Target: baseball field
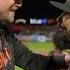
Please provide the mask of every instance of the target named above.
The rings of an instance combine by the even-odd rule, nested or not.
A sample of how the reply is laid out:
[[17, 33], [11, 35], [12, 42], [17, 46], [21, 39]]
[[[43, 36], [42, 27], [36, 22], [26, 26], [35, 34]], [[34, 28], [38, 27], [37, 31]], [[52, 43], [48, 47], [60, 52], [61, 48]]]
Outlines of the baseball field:
[[[54, 45], [52, 41], [47, 41], [49, 42], [21, 42], [24, 44], [31, 50], [36, 53], [42, 53], [46, 55], [47, 53], [48, 52], [54, 49]], [[15, 66], [15, 70], [24, 70], [22, 68]]]

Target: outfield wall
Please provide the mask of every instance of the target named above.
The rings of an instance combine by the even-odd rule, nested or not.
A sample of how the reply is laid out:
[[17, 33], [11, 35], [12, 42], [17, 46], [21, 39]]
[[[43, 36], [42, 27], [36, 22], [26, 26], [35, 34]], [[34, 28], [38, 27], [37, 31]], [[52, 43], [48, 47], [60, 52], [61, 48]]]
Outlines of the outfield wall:
[[35, 42], [42, 42], [51, 41], [53, 39], [50, 37], [48, 37], [44, 35], [35, 35], [37, 34], [29, 35], [18, 35], [14, 34], [15, 36], [19, 41], [23, 41], [28, 42], [28, 41]]

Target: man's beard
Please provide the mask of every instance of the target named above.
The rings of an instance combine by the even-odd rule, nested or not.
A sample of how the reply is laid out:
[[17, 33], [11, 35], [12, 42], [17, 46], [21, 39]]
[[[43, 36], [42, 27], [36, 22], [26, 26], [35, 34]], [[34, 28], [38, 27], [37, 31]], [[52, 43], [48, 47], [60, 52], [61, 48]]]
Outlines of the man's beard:
[[14, 20], [14, 15], [10, 13], [9, 14], [8, 16], [1, 12], [0, 13], [0, 22], [9, 23], [13, 22]]

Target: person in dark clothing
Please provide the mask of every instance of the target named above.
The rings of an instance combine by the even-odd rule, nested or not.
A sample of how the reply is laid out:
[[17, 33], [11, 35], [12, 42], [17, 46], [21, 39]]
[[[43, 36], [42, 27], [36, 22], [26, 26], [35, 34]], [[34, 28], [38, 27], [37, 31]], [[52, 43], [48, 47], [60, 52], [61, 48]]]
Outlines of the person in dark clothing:
[[[60, 32], [60, 30], [55, 32], [55, 34], [53, 36], [53, 40], [56, 45], [56, 47], [60, 49], [61, 50], [65, 50], [70, 49], [70, 9], [69, 4], [70, 6], [70, 0], [66, 0], [66, 2], [64, 4], [52, 1], [50, 1], [51, 5], [55, 6], [60, 9], [64, 11], [57, 19], [58, 20], [56, 20], [60, 28], [58, 28], [62, 30]], [[56, 37], [57, 37], [57, 38], [56, 39]]]
[[61, 55], [54, 54], [46, 56], [39, 54], [34, 53], [30, 50], [24, 45], [18, 42], [16, 38], [14, 37], [13, 33], [9, 31], [8, 26], [9, 28], [9, 23], [11, 23], [14, 19], [14, 15], [15, 11], [17, 8], [22, 6], [22, 4], [21, 0], [0, 0], [0, 70], [15, 70], [15, 67], [14, 66], [16, 65], [26, 70], [56, 70], [59, 64], [60, 66], [61, 64], [61, 68], [65, 68], [65, 64], [68, 62], [70, 62], [70, 55], [61, 56]]
[[64, 53], [66, 55], [70, 54], [70, 0], [66, 0], [66, 2], [62, 4], [63, 3], [53, 2], [55, 1], [50, 1], [51, 5], [52, 5], [62, 10], [63, 11], [65, 11], [56, 19], [58, 20], [56, 20], [59, 26], [60, 27], [58, 28], [63, 30], [60, 31], [60, 30], [57, 32], [57, 30], [53, 36], [53, 42], [54, 42], [56, 46], [56, 50], [57, 48], [60, 52], [61, 50], [61, 53]]

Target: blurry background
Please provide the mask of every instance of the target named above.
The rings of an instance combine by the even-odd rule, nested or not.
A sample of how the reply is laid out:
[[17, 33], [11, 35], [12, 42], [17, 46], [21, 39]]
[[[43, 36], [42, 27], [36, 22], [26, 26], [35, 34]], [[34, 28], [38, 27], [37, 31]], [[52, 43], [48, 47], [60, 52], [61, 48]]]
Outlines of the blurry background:
[[[19, 9], [18, 10], [17, 12], [16, 10], [17, 14], [16, 12], [16, 17], [14, 18], [27, 18], [25, 19], [34, 18], [55, 18], [59, 16], [59, 15], [62, 11], [58, 9], [53, 6], [50, 5], [49, 1], [52, 1], [50, 0], [22, 0], [23, 4], [23, 6]], [[61, 2], [64, 3], [65, 1], [66, 0], [51, 0], [53, 1]], [[18, 15], [18, 13], [19, 13], [19, 14]], [[22, 14], [22, 15], [21, 16], [21, 14]]]
[[[20, 8], [16, 11], [15, 20], [13, 23], [12, 25], [11, 23], [10, 30], [10, 31], [14, 33], [14, 35], [19, 41], [20, 42], [21, 42], [26, 45], [27, 45], [28, 48], [34, 52], [38, 53], [42, 53], [41, 52], [45, 54], [46, 56], [47, 52], [48, 52], [54, 49], [54, 45], [55, 46], [53, 42], [52, 37], [55, 32], [57, 29], [57, 25], [56, 18], [64, 11], [62, 11], [59, 9], [51, 5], [50, 5], [49, 1], [51, 0], [22, 0], [23, 5], [22, 6], [21, 8]], [[64, 0], [53, 0], [51, 1], [55, 1], [63, 3], [66, 1]], [[16, 68], [15, 66], [16, 70], [23, 70], [16, 66]]]

